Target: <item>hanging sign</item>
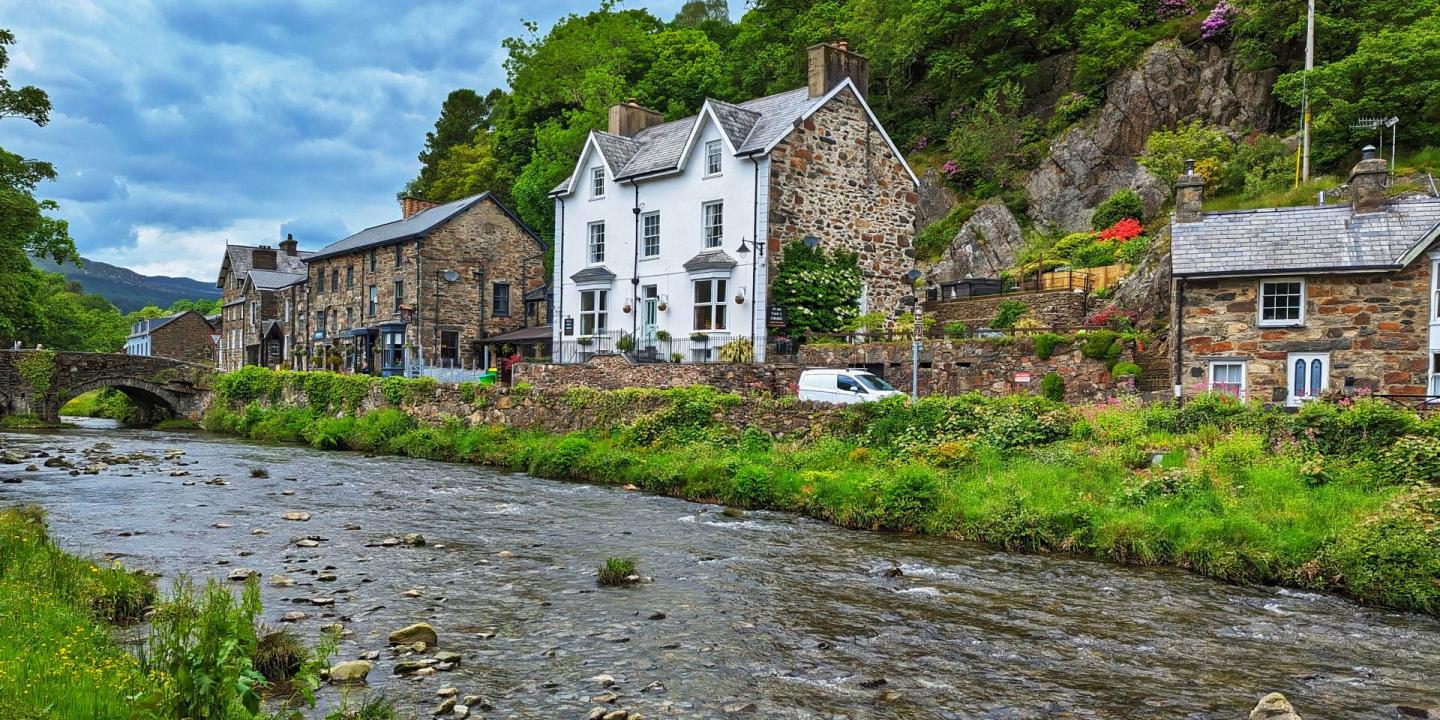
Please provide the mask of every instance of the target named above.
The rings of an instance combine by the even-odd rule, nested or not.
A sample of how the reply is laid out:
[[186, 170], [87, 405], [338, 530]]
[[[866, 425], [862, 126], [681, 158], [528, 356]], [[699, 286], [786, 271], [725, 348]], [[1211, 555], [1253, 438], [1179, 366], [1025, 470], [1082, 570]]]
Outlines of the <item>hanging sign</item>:
[[566, 317], [563, 321], [563, 334], [566, 336], [574, 336], [574, 317]]
[[785, 307], [778, 305], [770, 305], [767, 310], [767, 326], [774, 327], [784, 326], [787, 320], [787, 316]]

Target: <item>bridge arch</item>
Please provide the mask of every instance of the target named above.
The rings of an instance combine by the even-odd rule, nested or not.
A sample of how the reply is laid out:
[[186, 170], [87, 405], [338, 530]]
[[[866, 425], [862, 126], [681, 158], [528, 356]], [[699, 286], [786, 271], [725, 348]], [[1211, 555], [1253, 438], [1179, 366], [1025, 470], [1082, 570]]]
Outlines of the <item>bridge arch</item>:
[[80, 393], [102, 388], [115, 388], [135, 401], [147, 422], [160, 419], [166, 411], [177, 417], [198, 420], [208, 401], [208, 388], [213, 367], [161, 357], [106, 353], [23, 350], [0, 350], [0, 386], [8, 396], [0, 404], [0, 414], [29, 412], [50, 423], [58, 422], [60, 406]]
[[136, 405], [140, 412], [139, 423], [144, 424], [152, 424], [168, 417], [182, 417], [183, 401], [172, 392], [158, 385], [142, 379], [130, 377], [99, 377], [79, 384], [57, 393], [52, 401], [57, 411], [73, 398], [90, 391], [109, 388], [122, 392]]

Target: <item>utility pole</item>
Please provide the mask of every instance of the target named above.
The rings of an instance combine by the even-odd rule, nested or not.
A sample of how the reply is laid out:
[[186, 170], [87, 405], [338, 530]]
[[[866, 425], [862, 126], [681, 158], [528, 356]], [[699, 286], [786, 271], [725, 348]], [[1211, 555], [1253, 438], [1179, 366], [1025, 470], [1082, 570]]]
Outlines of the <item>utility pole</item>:
[[1310, 178], [1310, 137], [1311, 111], [1308, 94], [1308, 78], [1314, 66], [1315, 0], [1309, 0], [1307, 20], [1305, 69], [1302, 78], [1302, 133], [1301, 182], [1307, 182]]

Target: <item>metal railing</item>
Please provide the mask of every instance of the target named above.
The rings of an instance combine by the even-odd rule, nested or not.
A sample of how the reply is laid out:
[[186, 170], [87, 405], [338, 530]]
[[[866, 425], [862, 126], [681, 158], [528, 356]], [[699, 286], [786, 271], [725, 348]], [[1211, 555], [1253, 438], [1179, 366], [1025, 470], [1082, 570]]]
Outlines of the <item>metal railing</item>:
[[553, 349], [551, 361], [560, 364], [576, 364], [585, 362], [596, 355], [623, 353], [634, 362], [675, 363], [721, 363], [720, 348], [728, 343], [742, 337], [725, 331], [713, 331], [700, 340], [689, 336], [664, 338], [642, 336], [630, 343], [628, 333], [616, 332], [562, 339]]
[[1089, 294], [1094, 284], [1092, 272], [1083, 269], [1028, 273], [1020, 279], [977, 278], [941, 283], [926, 290], [928, 301], [965, 300], [1007, 295], [1030, 294], [1049, 292], [1073, 292]]

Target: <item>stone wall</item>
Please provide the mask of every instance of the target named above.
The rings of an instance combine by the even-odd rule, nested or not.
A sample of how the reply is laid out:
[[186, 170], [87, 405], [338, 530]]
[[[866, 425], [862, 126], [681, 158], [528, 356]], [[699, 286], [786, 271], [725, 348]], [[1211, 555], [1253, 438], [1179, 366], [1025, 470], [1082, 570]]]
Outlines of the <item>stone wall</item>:
[[793, 395], [791, 384], [798, 380], [800, 368], [792, 365], [715, 363], [707, 364], [634, 363], [619, 354], [596, 355], [584, 364], [546, 364], [524, 363], [514, 366], [512, 384], [527, 383], [538, 389], [559, 391], [579, 387], [609, 390], [631, 387], [664, 388], [694, 385], [709, 385], [736, 393], [781, 396]]
[[[1000, 342], [984, 340], [928, 340], [923, 342], [920, 359], [919, 394], [958, 394], [974, 391], [987, 395], [1000, 395], [1018, 392], [1039, 392], [1041, 380], [1047, 373], [1056, 372], [1065, 380], [1066, 400], [1073, 402], [1103, 399], [1115, 395], [1118, 389], [1104, 363], [1085, 358], [1074, 343], [1059, 344], [1049, 360], [1038, 359], [1031, 338], [1022, 335]], [[911, 380], [912, 348], [911, 343], [868, 343], [848, 345], [808, 345], [802, 348], [800, 358], [803, 365], [826, 367], [864, 367], [875, 372], [899, 389], [909, 392]]]
[[933, 300], [924, 302], [924, 310], [936, 317], [936, 328], [942, 328], [948, 322], [959, 321], [974, 329], [988, 325], [995, 316], [1001, 303], [1010, 299], [1024, 303], [1031, 308], [1030, 315], [1050, 327], [1075, 328], [1082, 326], [1087, 316], [1098, 308], [1092, 306], [1097, 304], [1082, 293], [1066, 292], [1043, 293], [997, 295], [968, 299]]
[[773, 150], [771, 157], [768, 246], [772, 271], [781, 258], [783, 243], [812, 235], [819, 237], [823, 250], [842, 248], [858, 253], [870, 308], [889, 314], [898, 308], [899, 299], [908, 293], [901, 276], [914, 265], [905, 252], [913, 245], [918, 198], [916, 185], [870, 119], [853, 92], [844, 90], [812, 115]]
[[201, 314], [192, 311], [183, 314], [151, 332], [151, 355], [207, 365], [215, 365], [215, 347], [211, 340], [213, 329]]
[[[208, 385], [213, 368], [163, 357], [128, 355], [120, 353], [57, 352], [50, 361], [48, 374], [36, 387], [26, 380], [24, 366], [43, 356], [32, 350], [0, 350], [0, 414], [34, 414], [47, 421], [58, 422], [58, 411], [68, 400], [87, 391], [113, 387], [129, 396], [141, 408], [142, 420], [153, 418], [156, 410], [164, 408], [181, 417], [198, 420], [208, 403]], [[42, 361], [37, 366], [43, 368], [48, 364]]]
[[1220, 358], [1246, 362], [1246, 397], [1268, 402], [1287, 401], [1288, 353], [1330, 353], [1328, 386], [1331, 391], [1367, 390], [1385, 394], [1425, 395], [1428, 365], [1427, 299], [1430, 286], [1430, 266], [1423, 258], [1402, 271], [1389, 273], [1305, 276], [1304, 327], [1275, 328], [1257, 326], [1258, 278], [1187, 280], [1184, 285], [1182, 384], [1187, 395], [1205, 391], [1209, 363]]

